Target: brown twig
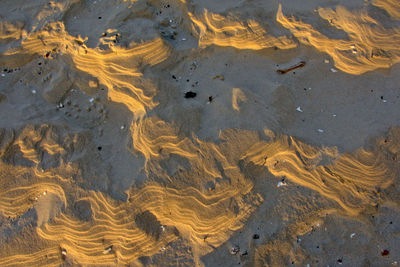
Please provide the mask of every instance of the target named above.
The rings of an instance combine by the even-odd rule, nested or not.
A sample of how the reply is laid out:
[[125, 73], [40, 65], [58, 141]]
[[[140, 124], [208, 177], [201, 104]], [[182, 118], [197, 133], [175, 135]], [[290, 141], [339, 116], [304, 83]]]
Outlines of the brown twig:
[[301, 61], [300, 63], [296, 64], [296, 65], [286, 69], [279, 69], [276, 71], [280, 74], [284, 74], [291, 71], [296, 69], [299, 68], [303, 67], [307, 64], [306, 63], [305, 61]]

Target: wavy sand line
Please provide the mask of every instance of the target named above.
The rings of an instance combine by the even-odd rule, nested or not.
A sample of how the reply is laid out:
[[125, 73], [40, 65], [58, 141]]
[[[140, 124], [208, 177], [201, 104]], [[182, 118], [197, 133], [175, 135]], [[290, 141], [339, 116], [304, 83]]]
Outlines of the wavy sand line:
[[[87, 222], [79, 220], [67, 215], [63, 214], [54, 219], [54, 223], [48, 224], [43, 227], [37, 229], [38, 234], [41, 238], [58, 242], [80, 264], [114, 264], [117, 262], [121, 264], [126, 264], [141, 256], [154, 254], [162, 247], [177, 238], [174, 234], [170, 232], [160, 235], [160, 238], [153, 238], [145, 232], [137, 227], [135, 223], [135, 214], [134, 210], [138, 207], [127, 207], [127, 203], [115, 203], [106, 197], [101, 193], [91, 192], [89, 196], [80, 200], [89, 201], [93, 215], [91, 221]], [[110, 252], [106, 250], [111, 246]]]
[[0, 258], [0, 265], [5, 267], [8, 266], [17, 266], [15, 265], [24, 266], [40, 266], [51, 267], [60, 266], [62, 263], [61, 253], [60, 248], [54, 247], [35, 252], [27, 254], [20, 254], [2, 258]]
[[239, 49], [259, 50], [272, 47], [277, 47], [281, 49], [287, 49], [294, 48], [297, 46], [295, 42], [285, 36], [275, 37], [271, 35], [267, 34], [266, 30], [257, 22], [253, 20], [249, 20], [243, 22], [231, 16], [225, 17], [221, 15], [209, 12], [208, 10], [204, 9], [204, 13], [200, 15], [195, 15], [189, 12], [188, 14], [193, 23], [193, 31], [198, 34], [199, 42], [199, 47], [203, 48], [211, 45], [215, 45], [225, 47], [229, 46]]
[[352, 215], [356, 215], [362, 210], [371, 205], [375, 205], [378, 198], [377, 191], [388, 187], [392, 182], [394, 177], [387, 167], [384, 163], [378, 151], [368, 151], [361, 149], [349, 154], [337, 155], [334, 150], [330, 149], [321, 150], [298, 141], [291, 137], [283, 136], [269, 143], [260, 143], [253, 146], [254, 150], [243, 157], [255, 164], [267, 167], [269, 172], [277, 177], [284, 177], [293, 182], [311, 189], [332, 200], [339, 204], [346, 212]]
[[400, 2], [396, 0], [374, 0], [371, 4], [385, 10], [392, 18], [396, 19], [400, 19]]
[[23, 214], [29, 209], [33, 207], [35, 201], [39, 198], [45, 194], [51, 193], [57, 196], [63, 203], [65, 208], [67, 205], [66, 197], [64, 191], [60, 185], [52, 183], [38, 183], [27, 186], [19, 186], [14, 188], [8, 189], [1, 188], [0, 197], [0, 212], [5, 216], [14, 218]]
[[348, 39], [331, 39], [317, 30], [311, 25], [303, 22], [293, 17], [287, 17], [283, 14], [281, 5], [280, 5], [275, 19], [284, 27], [290, 30], [295, 37], [302, 43], [313, 46], [320, 51], [329, 54], [333, 59], [336, 67], [341, 70], [351, 74], [358, 75], [380, 68], [388, 68], [396, 63], [400, 62], [400, 49], [399, 45], [400, 39], [400, 28], [386, 29], [377, 21], [372, 18], [364, 11], [358, 11], [353, 13], [341, 6], [337, 6], [335, 10], [328, 8], [319, 8], [318, 12], [320, 16], [330, 22], [332, 26], [344, 31], [348, 35]]

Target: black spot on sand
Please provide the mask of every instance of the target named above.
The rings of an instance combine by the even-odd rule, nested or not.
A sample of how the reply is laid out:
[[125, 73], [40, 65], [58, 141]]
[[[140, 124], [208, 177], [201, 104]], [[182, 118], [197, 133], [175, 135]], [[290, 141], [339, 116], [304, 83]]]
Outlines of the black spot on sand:
[[195, 98], [197, 95], [197, 93], [190, 91], [189, 91], [185, 93], [185, 98]]

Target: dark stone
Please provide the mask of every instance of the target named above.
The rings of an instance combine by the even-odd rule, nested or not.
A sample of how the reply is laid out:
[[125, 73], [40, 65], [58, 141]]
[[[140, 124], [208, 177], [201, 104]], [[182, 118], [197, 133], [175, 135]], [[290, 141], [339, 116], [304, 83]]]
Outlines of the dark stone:
[[185, 93], [185, 98], [195, 98], [197, 95], [197, 93], [190, 91], [189, 91]]

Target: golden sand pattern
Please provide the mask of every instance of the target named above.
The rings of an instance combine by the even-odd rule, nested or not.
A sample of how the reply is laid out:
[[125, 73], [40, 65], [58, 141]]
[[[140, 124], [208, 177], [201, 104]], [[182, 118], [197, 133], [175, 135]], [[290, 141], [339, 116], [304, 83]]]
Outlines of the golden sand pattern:
[[22, 42], [22, 50], [5, 53], [9, 56], [16, 55], [21, 53], [31, 55], [39, 54], [44, 55], [50, 51], [54, 50], [71, 58], [76, 68], [81, 71], [89, 74], [96, 79], [97, 83], [108, 88], [108, 96], [113, 101], [121, 103], [128, 107], [131, 112], [137, 117], [143, 116], [146, 112], [146, 108], [152, 109], [155, 105], [152, 100], [155, 90], [145, 93], [142, 88], [138, 88], [134, 85], [142, 75], [138, 68], [144, 65], [154, 65], [163, 61], [169, 56], [170, 50], [168, 46], [160, 39], [129, 49], [118, 46], [106, 51], [87, 48], [84, 43], [85, 39], [78, 37], [73, 37], [66, 33], [63, 23], [59, 22], [48, 25], [49, 30], [30, 35], [28, 39]]
[[266, 166], [270, 173], [277, 177], [284, 177], [295, 183], [319, 192], [322, 195], [336, 202], [348, 213], [352, 215], [356, 215], [368, 206], [375, 205], [377, 198], [377, 188], [385, 189], [391, 184], [394, 178], [385, 165], [378, 151], [368, 151], [360, 149], [350, 154], [344, 154], [339, 156], [335, 150], [326, 148], [321, 150], [298, 141], [291, 137], [283, 136], [268, 143], [260, 143], [255, 145], [253, 150], [247, 154], [244, 158], [258, 165]]
[[205, 9], [203, 15], [195, 15], [189, 12], [189, 15], [194, 25], [194, 30], [198, 35], [199, 43], [199, 47], [203, 48], [211, 45], [215, 45], [225, 47], [234, 47], [238, 49], [242, 49], [259, 50], [272, 47], [277, 47], [281, 49], [287, 49], [294, 48], [297, 46], [294, 41], [284, 36], [276, 37], [268, 34], [257, 21], [250, 20], [243, 22], [231, 16], [225, 17], [221, 15], [209, 12]]
[[[93, 214], [92, 221], [84, 222], [63, 214], [55, 219], [54, 222], [37, 229], [39, 236], [47, 240], [57, 241], [79, 264], [127, 264], [141, 256], [155, 254], [163, 247], [177, 238], [176, 233], [169, 229], [176, 227], [183, 236], [191, 241], [194, 247], [203, 247], [202, 255], [226, 241], [230, 232], [241, 228], [243, 220], [254, 210], [249, 206], [238, 202], [240, 206], [240, 214], [235, 214], [227, 208], [234, 198], [238, 195], [236, 190], [225, 190], [209, 196], [204, 194], [193, 188], [187, 188], [183, 190], [178, 190], [171, 188], [149, 185], [131, 195], [126, 203], [115, 203], [99, 192], [91, 192], [88, 198], [79, 199], [89, 201]], [[139, 228], [135, 223], [135, 217], [142, 211], [148, 211], [156, 217], [159, 222], [163, 225], [153, 237]]]
[[56, 241], [72, 257], [81, 264], [89, 265], [94, 264], [103, 264], [107, 265], [116, 264], [127, 264], [140, 256], [151, 255], [157, 252], [164, 246], [177, 237], [171, 232], [167, 232], [157, 237], [151, 237], [135, 225], [135, 211], [138, 207], [131, 205], [130, 207], [125, 203], [116, 203], [105, 197], [102, 193], [90, 192], [89, 196], [79, 200], [85, 200], [89, 202], [92, 210], [92, 221], [86, 222], [77, 219], [63, 214], [56, 218], [53, 223], [49, 224], [37, 229], [39, 236], [45, 239]]
[[[392, 181], [393, 177], [382, 160], [379, 151], [369, 151], [362, 149], [350, 154], [339, 155], [335, 149], [313, 147], [286, 136], [274, 138], [269, 142], [260, 141], [258, 134], [250, 131], [229, 129], [221, 132], [219, 143], [206, 142], [195, 137], [180, 136], [176, 124], [154, 117], [147, 117], [148, 111], [158, 105], [152, 100], [156, 93], [156, 86], [142, 77], [141, 68], [145, 65], [153, 66], [167, 60], [173, 49], [160, 38], [128, 49], [117, 46], [110, 46], [109, 50], [86, 48], [85, 38], [69, 36], [61, 22], [49, 24], [46, 30], [31, 34], [20, 43], [22, 48], [8, 51], [5, 56], [28, 62], [37, 55], [49, 55], [56, 60], [62, 61], [73, 70], [89, 76], [87, 83], [90, 87], [106, 87], [111, 101], [123, 104], [131, 111], [133, 118], [130, 128], [132, 139], [132, 152], [140, 152], [145, 160], [145, 170], [148, 177], [156, 177], [155, 181], [146, 183], [141, 189], [127, 190], [128, 198], [126, 202], [112, 200], [106, 193], [83, 190], [72, 184], [73, 190], [67, 190], [59, 184], [67, 179], [51, 171], [39, 171], [37, 166], [29, 168], [19, 167], [15, 169], [16, 175], [30, 169], [39, 181], [23, 186], [3, 187], [0, 192], [0, 212], [4, 215], [14, 218], [25, 213], [39, 196], [49, 193], [56, 195], [63, 202], [64, 210], [52, 220], [36, 228], [38, 236], [49, 243], [48, 248], [34, 253], [9, 256], [0, 259], [0, 265], [9, 266], [16, 262], [23, 265], [41, 265], [44, 261], [50, 266], [60, 265], [63, 256], [71, 257], [78, 265], [114, 265], [131, 263], [139, 257], [154, 255], [169, 243], [183, 237], [192, 247], [197, 257], [207, 254], [227, 241], [233, 232], [241, 228], [243, 223], [263, 200], [252, 192], [254, 184], [245, 177], [238, 166], [240, 160], [266, 167], [271, 174], [277, 177], [285, 177], [292, 182], [311, 189], [340, 205], [348, 214], [356, 215], [367, 206], [376, 204], [376, 188], [386, 188]], [[388, 67], [398, 61], [400, 51], [398, 46], [400, 35], [398, 29], [386, 29], [364, 12], [352, 13], [342, 7], [335, 9], [319, 9], [320, 16], [348, 34], [350, 40], [333, 40], [322, 34], [309, 25], [295, 19], [285, 17], [280, 6], [276, 20], [289, 30], [301, 41], [331, 55], [339, 69], [352, 74], [359, 74], [382, 67]], [[267, 34], [260, 24], [252, 20], [241, 22], [231, 16], [225, 17], [205, 11], [203, 15], [189, 14], [198, 34], [200, 48], [212, 45], [257, 50], [272, 47], [287, 49], [296, 47], [295, 43], [287, 37], [275, 37]], [[51, 155], [66, 154], [62, 145], [50, 138], [45, 138], [44, 129], [28, 126], [12, 145], [19, 147], [22, 157], [36, 164], [40, 163], [40, 152], [46, 152]], [[75, 217], [67, 203], [79, 201], [89, 203], [91, 215], [88, 220]], [[161, 227], [150, 233], [138, 225], [137, 217], [145, 213], [154, 217]], [[1, 40], [18, 39], [23, 35], [18, 27], [2, 24]], [[232, 107], [240, 113], [240, 102], [246, 100], [246, 96], [236, 87], [232, 93]], [[174, 157], [179, 158], [184, 166], [169, 173], [163, 169], [162, 164], [168, 164]], [[373, 2], [377, 6], [387, 9], [390, 0]], [[70, 164], [61, 162], [62, 168], [72, 172]], [[387, 11], [391, 16], [396, 17], [397, 11]]]
[[320, 16], [330, 22], [332, 26], [347, 33], [349, 39], [331, 39], [317, 30], [311, 25], [303, 22], [293, 17], [287, 17], [283, 14], [281, 4], [277, 13], [276, 20], [292, 32], [295, 37], [302, 43], [313, 46], [318, 50], [329, 54], [333, 59], [336, 67], [341, 70], [348, 73], [358, 75], [380, 68], [388, 68], [400, 61], [400, 49], [399, 45], [400, 39], [400, 28], [386, 29], [377, 21], [371, 17], [364, 11], [351, 12], [341, 6], [337, 6], [335, 10], [328, 8], [319, 8], [318, 12]]
[[65, 208], [67, 206], [66, 199], [64, 192], [61, 186], [57, 184], [51, 183], [36, 183], [31, 185], [25, 186], [20, 186], [8, 189], [2, 188], [2, 191], [0, 193], [0, 212], [4, 216], [13, 218], [19, 216], [23, 214], [29, 209], [33, 207], [34, 202], [44, 195], [53, 194], [60, 198], [63, 203]]
[[396, 0], [375, 0], [371, 3], [374, 5], [385, 10], [392, 18], [396, 19], [400, 19], [400, 2]]
[[21, 254], [0, 258], [0, 265], [5, 267], [18, 265], [23, 266], [38, 266], [51, 267], [60, 266], [62, 263], [62, 256], [60, 248], [56, 247], [43, 250], [33, 253], [25, 254]]

